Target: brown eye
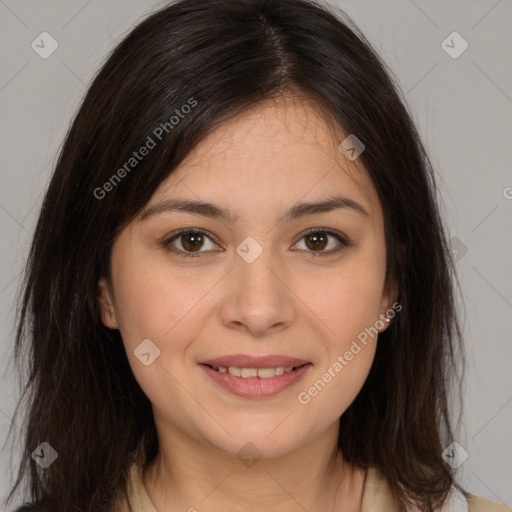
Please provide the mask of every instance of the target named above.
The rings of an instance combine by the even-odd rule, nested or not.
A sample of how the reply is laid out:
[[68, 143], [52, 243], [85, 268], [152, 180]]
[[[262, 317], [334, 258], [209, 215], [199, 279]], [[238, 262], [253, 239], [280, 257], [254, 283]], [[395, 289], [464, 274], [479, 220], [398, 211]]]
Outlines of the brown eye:
[[[161, 244], [168, 251], [183, 257], [200, 257], [203, 253], [207, 253], [213, 250], [217, 250], [218, 246], [212, 241], [212, 237], [207, 233], [201, 230], [189, 229], [183, 229], [174, 234]], [[338, 252], [351, 245], [348, 239], [340, 233], [335, 232], [322, 228], [314, 228], [302, 236], [300, 241], [305, 240], [305, 251], [309, 253], [314, 257], [319, 256], [327, 256]], [[338, 244], [329, 250], [324, 250], [330, 245], [330, 239], [338, 240]], [[214, 246], [211, 249], [201, 250], [208, 241]]]
[[[215, 251], [216, 245], [211, 241], [211, 237], [206, 233], [200, 230], [184, 229], [179, 231], [161, 244], [170, 252], [175, 253], [185, 257], [196, 257], [201, 256], [201, 254], [209, 250], [202, 251], [206, 240], [210, 240]], [[176, 247], [175, 243], [180, 244]]]
[[[314, 228], [305, 234], [301, 239], [305, 241], [306, 251], [312, 254], [313, 257], [320, 256], [328, 256], [337, 253], [351, 245], [348, 239], [344, 236], [338, 233], [322, 228]], [[334, 244], [334, 247], [329, 250], [325, 250], [329, 243], [329, 238], [333, 238], [339, 242], [338, 245]]]
[[325, 233], [312, 233], [305, 236], [306, 244], [309, 249], [316, 250], [324, 250], [328, 242], [328, 236], [325, 235]]
[[191, 232], [186, 234], [180, 235], [180, 241], [184, 249], [188, 251], [194, 251], [199, 248], [200, 249], [204, 242], [203, 234], [194, 232]]

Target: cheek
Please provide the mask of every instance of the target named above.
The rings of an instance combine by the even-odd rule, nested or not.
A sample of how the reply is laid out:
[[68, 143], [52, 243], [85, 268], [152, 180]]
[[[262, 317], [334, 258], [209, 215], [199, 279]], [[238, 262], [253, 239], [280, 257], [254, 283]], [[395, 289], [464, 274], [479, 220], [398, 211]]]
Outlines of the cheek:
[[329, 420], [333, 421], [340, 417], [348, 408], [356, 398], [365, 382], [373, 362], [375, 351], [375, 345], [366, 347], [361, 346], [361, 351], [353, 356], [353, 360], [347, 361], [343, 356], [344, 363], [337, 360], [338, 364], [331, 365], [315, 382], [313, 386], [315, 390], [318, 389], [318, 396], [316, 404], [319, 413], [328, 414]]
[[362, 307], [360, 311], [351, 310], [340, 316], [335, 324], [336, 333], [325, 343], [326, 355], [310, 380], [304, 384], [301, 390], [303, 394], [298, 397], [299, 403], [305, 405], [309, 413], [313, 416], [323, 417], [324, 422], [336, 421], [346, 410], [358, 395], [366, 380], [375, 356], [377, 339], [377, 334], [369, 335], [370, 331], [367, 326], [372, 324], [368, 321], [369, 315]]
[[325, 335], [323, 346], [325, 350], [321, 365], [317, 369], [313, 379], [305, 383], [302, 389], [307, 395], [304, 400], [310, 399], [311, 410], [318, 407], [318, 414], [328, 415], [330, 420], [337, 418], [345, 411], [356, 397], [368, 376], [376, 352], [377, 334], [375, 324], [379, 317], [384, 274], [381, 268], [376, 266], [353, 265], [335, 280], [331, 280], [320, 286], [309, 304], [321, 321]]
[[[211, 284], [206, 277], [184, 276], [183, 272], [170, 272], [169, 267], [154, 260], [149, 264], [150, 258], [143, 256], [144, 264], [140, 263], [134, 258], [117, 267], [116, 305], [120, 319], [119, 328], [130, 365], [136, 379], [152, 402], [158, 405], [160, 400], [166, 400], [171, 394], [179, 402], [182, 392], [173, 375], [182, 381], [187, 376], [182, 374], [188, 348], [199, 335], [203, 324], [202, 319], [205, 314], [201, 299], [209, 288], [213, 287], [218, 278], [211, 277]], [[138, 347], [149, 346], [150, 361], [155, 353], [159, 356], [147, 367], [137, 356], [144, 352]]]
[[302, 296], [307, 297], [306, 304], [322, 322], [330, 340], [329, 344], [339, 351], [345, 351], [347, 344], [361, 332], [374, 325], [379, 318], [384, 280], [384, 274], [378, 267], [368, 268], [353, 266], [345, 269], [336, 276], [330, 275], [316, 281], [314, 293], [308, 292], [304, 289]]
[[172, 336], [173, 331], [181, 329], [182, 322], [194, 311], [205, 291], [207, 284], [204, 279], [186, 279], [175, 272], [170, 272], [168, 267], [153, 263], [149, 263], [148, 259], [144, 257], [144, 263], [138, 264], [136, 260], [123, 267], [119, 267], [118, 282], [116, 290], [116, 302], [121, 332], [125, 341], [131, 344], [146, 338], [154, 339], [156, 343], [163, 343]]

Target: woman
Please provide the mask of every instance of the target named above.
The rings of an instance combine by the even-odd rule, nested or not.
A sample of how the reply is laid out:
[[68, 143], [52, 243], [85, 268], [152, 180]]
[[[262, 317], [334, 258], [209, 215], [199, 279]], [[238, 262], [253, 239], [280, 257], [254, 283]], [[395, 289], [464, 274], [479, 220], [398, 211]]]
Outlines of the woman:
[[180, 0], [145, 19], [119, 44], [94, 80], [66, 138], [40, 214], [29, 259], [16, 343], [17, 359], [25, 346], [31, 357], [27, 387], [32, 393], [23, 457], [14, 491], [27, 471], [30, 479], [30, 503], [20, 510], [141, 511], [290, 510], [396, 511], [507, 510], [502, 506], [471, 495], [456, 483], [453, 466], [455, 430], [449, 414], [450, 380], [462, 366], [460, 331], [452, 294], [453, 267], [438, 209], [432, 168], [413, 123], [383, 62], [348, 18], [306, 0]]

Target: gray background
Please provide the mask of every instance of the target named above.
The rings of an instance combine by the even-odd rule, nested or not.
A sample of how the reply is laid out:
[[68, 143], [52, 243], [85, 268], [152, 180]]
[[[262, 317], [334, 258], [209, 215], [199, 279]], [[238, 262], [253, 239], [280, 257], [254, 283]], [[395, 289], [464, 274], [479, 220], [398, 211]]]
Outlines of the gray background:
[[[353, 1], [331, 0], [349, 14], [377, 48], [398, 79], [439, 176], [440, 191], [454, 249], [458, 249], [458, 269], [466, 308], [465, 329], [468, 358], [463, 435], [457, 441], [470, 455], [460, 467], [462, 481], [473, 494], [512, 505], [512, 440], [512, 380], [510, 371], [512, 315], [512, 250], [511, 221], [512, 198], [511, 151], [512, 106], [511, 43], [512, 4], [510, 0], [453, 1], [399, 0], [380, 2], [376, 0]], [[66, 1], [0, 0], [1, 73], [0, 80], [1, 135], [0, 218], [2, 241], [0, 248], [0, 344], [1, 366], [0, 434], [3, 444], [0, 459], [0, 501], [7, 495], [18, 451], [11, 438], [4, 444], [18, 394], [12, 363], [14, 304], [19, 278], [41, 202], [60, 144], [89, 82], [111, 48], [126, 34], [130, 27], [164, 2], [145, 0], [70, 0]], [[44, 60], [30, 47], [33, 40], [46, 30], [60, 45], [50, 57]], [[469, 43], [469, 48], [456, 59], [449, 56], [440, 44], [455, 30]], [[14, 429], [24, 429], [20, 420]]]

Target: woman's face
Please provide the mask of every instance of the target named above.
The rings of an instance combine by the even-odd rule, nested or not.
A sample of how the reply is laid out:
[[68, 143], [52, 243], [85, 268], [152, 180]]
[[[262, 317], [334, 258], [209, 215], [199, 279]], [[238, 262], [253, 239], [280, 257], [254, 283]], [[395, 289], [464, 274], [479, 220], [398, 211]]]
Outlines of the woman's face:
[[[249, 442], [267, 457], [278, 456], [307, 443], [333, 427], [361, 389], [371, 367], [376, 347], [375, 325], [382, 332], [382, 318], [394, 303], [385, 286], [386, 254], [382, 211], [372, 184], [358, 159], [350, 162], [337, 147], [343, 139], [333, 141], [321, 118], [306, 103], [290, 99], [264, 103], [217, 129], [188, 155], [176, 171], [160, 186], [140, 216], [120, 233], [112, 249], [112, 281], [107, 288], [104, 278], [99, 281], [103, 321], [112, 328], [119, 328], [134, 376], [152, 403], [157, 429], [178, 431], [199, 443], [235, 454]], [[217, 207], [195, 207], [195, 213], [170, 207], [182, 201], [209, 203]], [[298, 204], [323, 203], [341, 197], [333, 208], [299, 208]], [[228, 208], [235, 219], [222, 218], [214, 213]], [[174, 236], [179, 229], [191, 229], [191, 233]], [[230, 369], [211, 369], [206, 363]], [[313, 227], [320, 232], [307, 234]]]

